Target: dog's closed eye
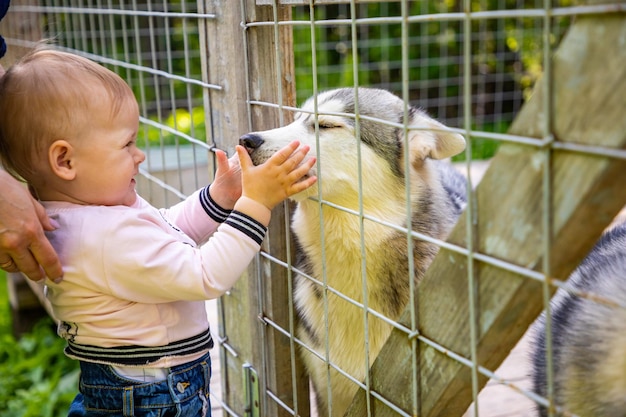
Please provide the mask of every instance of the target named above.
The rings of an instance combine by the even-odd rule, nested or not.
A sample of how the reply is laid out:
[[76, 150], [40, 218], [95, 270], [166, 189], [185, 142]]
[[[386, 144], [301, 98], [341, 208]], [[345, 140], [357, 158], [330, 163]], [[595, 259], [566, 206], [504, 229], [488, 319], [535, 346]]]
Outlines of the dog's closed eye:
[[341, 127], [341, 125], [325, 122], [320, 122], [319, 124], [319, 128], [322, 129], [328, 129], [337, 128]]
[[[320, 130], [325, 129], [331, 129], [344, 127], [344, 125], [338, 121], [333, 119], [325, 118], [319, 118], [318, 121], [319, 128]], [[314, 125], [313, 123], [313, 127], [314, 129]]]
[[[325, 130], [345, 127], [345, 123], [339, 118], [327, 115], [317, 115], [317, 124], [320, 130]], [[315, 130], [316, 123], [316, 119], [314, 114], [309, 114], [303, 122], [311, 132]]]

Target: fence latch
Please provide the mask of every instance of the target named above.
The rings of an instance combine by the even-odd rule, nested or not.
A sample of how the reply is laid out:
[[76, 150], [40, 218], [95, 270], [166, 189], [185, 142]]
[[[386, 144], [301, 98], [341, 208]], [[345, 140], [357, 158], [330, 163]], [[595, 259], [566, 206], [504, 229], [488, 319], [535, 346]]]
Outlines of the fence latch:
[[244, 363], [243, 366], [244, 389], [245, 407], [245, 415], [251, 417], [260, 417], [260, 397], [258, 376], [256, 371], [249, 363]]

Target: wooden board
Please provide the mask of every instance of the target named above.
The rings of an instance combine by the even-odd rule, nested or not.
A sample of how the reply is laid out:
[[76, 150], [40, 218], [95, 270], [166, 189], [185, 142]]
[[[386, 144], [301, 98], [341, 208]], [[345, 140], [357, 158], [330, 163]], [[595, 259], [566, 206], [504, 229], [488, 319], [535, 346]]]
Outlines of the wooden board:
[[[205, 2], [204, 9], [208, 12], [217, 14], [217, 19], [206, 23], [207, 82], [222, 85], [222, 90], [209, 92], [210, 118], [212, 122], [212, 135], [217, 146], [232, 154], [240, 136], [248, 132], [269, 129], [292, 120], [289, 112], [281, 114], [276, 108], [249, 104], [248, 99], [294, 106], [295, 98], [293, 59], [287, 52], [292, 50], [291, 27], [257, 26], [244, 30], [241, 22], [274, 21], [274, 9], [256, 7], [253, 0], [235, 2], [214, 0]], [[222, 350], [223, 362], [223, 391], [229, 407], [243, 415], [245, 407], [244, 400], [242, 366], [247, 362], [259, 373], [262, 404], [261, 408], [268, 416], [290, 415], [264, 394], [269, 391], [289, 407], [294, 408], [294, 393], [298, 403], [299, 415], [305, 415], [308, 408], [308, 385], [299, 365], [291, 363], [291, 346], [287, 337], [259, 319], [267, 318], [288, 330], [290, 318], [288, 274], [285, 268], [260, 257], [249, 267], [248, 272], [222, 300], [224, 314], [223, 333], [231, 350]], [[287, 227], [283, 205], [274, 210], [263, 250], [286, 263], [288, 257]], [[277, 20], [290, 20], [291, 8], [277, 8]], [[291, 383], [294, 368], [296, 372], [296, 384]]]

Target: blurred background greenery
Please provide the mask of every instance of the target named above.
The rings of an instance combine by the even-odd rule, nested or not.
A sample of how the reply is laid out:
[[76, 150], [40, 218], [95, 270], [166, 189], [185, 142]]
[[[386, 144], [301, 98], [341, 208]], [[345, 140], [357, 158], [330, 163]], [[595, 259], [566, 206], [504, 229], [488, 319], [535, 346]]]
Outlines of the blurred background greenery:
[[12, 334], [11, 311], [8, 299], [5, 273], [0, 270], [0, 343], [0, 417], [56, 417], [67, 416], [69, 405], [78, 391], [78, 363], [66, 357], [63, 353], [65, 341], [56, 335], [55, 323], [47, 317], [39, 321], [30, 332], [18, 339]]

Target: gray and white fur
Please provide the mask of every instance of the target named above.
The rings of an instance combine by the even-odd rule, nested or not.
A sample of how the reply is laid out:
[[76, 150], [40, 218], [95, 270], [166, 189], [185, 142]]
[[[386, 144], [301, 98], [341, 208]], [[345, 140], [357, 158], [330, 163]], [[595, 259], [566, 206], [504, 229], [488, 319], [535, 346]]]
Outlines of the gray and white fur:
[[[555, 404], [567, 411], [581, 417], [626, 417], [626, 223], [621, 223], [606, 232], [577, 269], [571, 275], [567, 282], [571, 287], [594, 297], [581, 297], [560, 289], [551, 304], [552, 317], [551, 321], [554, 383], [553, 387]], [[541, 315], [535, 331], [535, 348], [532, 354], [533, 369], [532, 376], [534, 391], [543, 396], [547, 396], [545, 315]], [[537, 414], [543, 417], [548, 415], [546, 407], [538, 407]]]
[[[297, 269], [302, 272], [296, 276], [294, 295], [298, 318], [297, 337], [308, 347], [300, 350], [315, 390], [320, 415], [342, 416], [357, 391], [358, 386], [331, 366], [329, 375], [323, 359], [327, 356], [332, 364], [359, 381], [364, 381], [368, 365], [373, 363], [391, 331], [391, 326], [372, 314], [368, 315], [368, 362], [366, 360], [364, 311], [361, 307], [337, 295], [341, 294], [360, 304], [364, 303], [364, 274], [367, 307], [393, 320], [397, 319], [409, 301], [411, 276], [418, 283], [439, 249], [436, 245], [413, 238], [413, 252], [408, 254], [407, 233], [387, 225], [407, 226], [406, 175], [410, 181], [411, 230], [439, 239], [445, 239], [466, 204], [466, 179], [444, 160], [465, 150], [465, 139], [414, 107], [408, 109], [408, 126], [419, 129], [408, 131], [408, 149], [405, 150], [404, 101], [386, 90], [358, 88], [359, 139], [354, 115], [357, 110], [354, 88], [326, 91], [317, 96], [318, 133], [316, 138], [314, 97], [306, 101], [292, 123], [276, 129], [244, 135], [239, 142], [248, 149], [255, 164], [262, 163], [279, 149], [294, 139], [311, 146], [310, 154], [320, 156], [311, 174], [318, 176], [318, 184], [291, 198], [297, 203], [293, 217], [292, 227], [298, 243]], [[361, 204], [364, 216], [362, 234], [359, 213]], [[327, 291], [317, 282], [326, 282], [331, 289]], [[405, 170], [404, 157], [409, 157], [409, 170]], [[409, 272], [409, 255], [413, 260], [413, 270]], [[384, 124], [372, 118], [390, 122], [395, 125]], [[331, 204], [318, 203], [318, 192], [322, 200]]]

